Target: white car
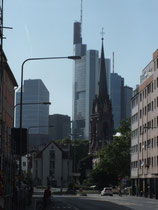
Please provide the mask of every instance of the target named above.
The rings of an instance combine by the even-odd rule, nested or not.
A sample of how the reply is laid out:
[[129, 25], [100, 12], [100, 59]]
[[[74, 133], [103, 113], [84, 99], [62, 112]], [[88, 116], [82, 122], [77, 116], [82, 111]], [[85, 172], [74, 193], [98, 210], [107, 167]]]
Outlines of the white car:
[[112, 187], [107, 187], [103, 188], [103, 190], [101, 192], [101, 196], [108, 195], [113, 196], [113, 194]]

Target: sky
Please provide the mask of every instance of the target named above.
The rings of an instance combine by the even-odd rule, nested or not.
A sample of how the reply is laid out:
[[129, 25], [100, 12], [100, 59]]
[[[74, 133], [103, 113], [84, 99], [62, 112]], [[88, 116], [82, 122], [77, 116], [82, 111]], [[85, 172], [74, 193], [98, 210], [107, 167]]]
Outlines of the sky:
[[[83, 0], [82, 17], [82, 32], [83, 44], [87, 44], [87, 49], [91, 49], [98, 50], [100, 55], [101, 45], [101, 31], [104, 27], [104, 47], [105, 57], [112, 59], [112, 54], [114, 51], [115, 57], [114, 65], [115, 72], [122, 76], [125, 80], [125, 84], [134, 88], [139, 84], [141, 72], [152, 59], [152, 54], [158, 47], [158, 29], [157, 25], [158, 15], [158, 0]], [[6, 38], [3, 43], [3, 48], [8, 60], [8, 63], [20, 88], [21, 68], [22, 62], [26, 59], [32, 57], [56, 57], [73, 55], [73, 22], [80, 21], [81, 11], [81, 0], [8, 0], [4, 0], [4, 26], [13, 27], [13, 29], [4, 29], [4, 35]], [[55, 60], [31, 61], [26, 63], [24, 67], [24, 79], [42, 79], [50, 94], [50, 114], [62, 114], [72, 116], [72, 93], [73, 71], [73, 61], [66, 59]]]

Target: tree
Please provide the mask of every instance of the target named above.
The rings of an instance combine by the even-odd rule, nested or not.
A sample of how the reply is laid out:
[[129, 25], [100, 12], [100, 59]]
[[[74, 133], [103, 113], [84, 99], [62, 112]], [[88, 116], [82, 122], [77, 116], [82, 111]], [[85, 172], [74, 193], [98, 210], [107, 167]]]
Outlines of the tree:
[[100, 160], [95, 169], [91, 173], [88, 181], [92, 184], [96, 184], [98, 187], [107, 185], [112, 184], [117, 184], [118, 180], [118, 177], [122, 178], [130, 175], [130, 120], [126, 120], [128, 121], [122, 121], [120, 126], [118, 130], [121, 134], [122, 135], [118, 137], [114, 137], [114, 138], [111, 144], [107, 144], [101, 151], [99, 154], [99, 158]]
[[78, 165], [78, 169], [80, 173], [80, 184], [81, 182], [81, 185], [86, 177], [86, 173], [87, 169], [92, 170], [92, 155], [89, 155], [85, 157], [80, 160]]

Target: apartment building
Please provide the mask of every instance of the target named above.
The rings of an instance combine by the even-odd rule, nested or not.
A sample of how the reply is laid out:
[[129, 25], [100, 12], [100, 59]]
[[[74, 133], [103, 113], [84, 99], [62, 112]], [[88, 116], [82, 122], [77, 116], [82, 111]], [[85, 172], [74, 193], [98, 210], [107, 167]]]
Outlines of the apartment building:
[[132, 187], [132, 191], [134, 195], [140, 195], [151, 198], [154, 197], [158, 200], [158, 48], [153, 54], [153, 58], [151, 62], [143, 69], [142, 74], [140, 78], [140, 84], [134, 92], [132, 99], [131, 132], [131, 171]]

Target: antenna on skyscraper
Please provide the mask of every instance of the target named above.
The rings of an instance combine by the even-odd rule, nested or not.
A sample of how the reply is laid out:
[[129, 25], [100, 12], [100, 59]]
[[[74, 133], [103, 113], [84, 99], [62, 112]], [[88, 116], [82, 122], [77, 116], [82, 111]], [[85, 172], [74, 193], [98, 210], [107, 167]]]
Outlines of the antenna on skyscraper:
[[114, 72], [114, 51], [113, 53], [113, 74]]
[[81, 29], [81, 35], [82, 33], [82, 13], [83, 11], [82, 6], [83, 0], [81, 0], [81, 13], [80, 17]]

